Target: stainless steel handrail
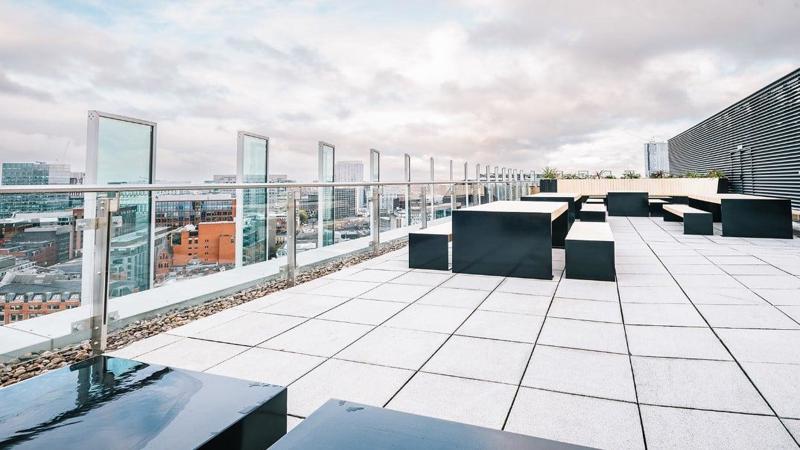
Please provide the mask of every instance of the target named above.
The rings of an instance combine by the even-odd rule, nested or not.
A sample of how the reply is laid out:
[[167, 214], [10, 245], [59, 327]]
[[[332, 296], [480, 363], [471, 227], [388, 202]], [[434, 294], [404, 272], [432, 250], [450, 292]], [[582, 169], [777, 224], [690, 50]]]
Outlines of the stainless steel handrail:
[[[273, 189], [285, 188], [368, 187], [432, 185], [453, 185], [453, 181], [415, 181], [409, 182], [397, 181], [367, 182], [323, 182], [301, 183], [228, 183], [152, 184], [99, 184], [89, 185], [85, 184], [67, 185], [0, 185], [0, 194], [49, 193], [84, 193], [119, 192], [162, 191], [187, 190], [221, 190], [244, 189], [258, 189], [262, 188]], [[494, 183], [509, 184], [531, 182], [533, 180], [514, 180], [459, 180], [456, 184], [466, 184], [471, 185], [487, 183]]]

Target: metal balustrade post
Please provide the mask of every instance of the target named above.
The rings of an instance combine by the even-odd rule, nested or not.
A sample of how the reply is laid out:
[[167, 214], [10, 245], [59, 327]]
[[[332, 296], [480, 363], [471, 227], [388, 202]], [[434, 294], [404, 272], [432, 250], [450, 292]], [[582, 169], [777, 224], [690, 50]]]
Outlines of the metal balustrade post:
[[108, 299], [109, 295], [108, 284], [109, 263], [110, 257], [111, 231], [115, 224], [121, 225], [121, 217], [112, 217], [113, 213], [119, 210], [119, 195], [115, 193], [96, 199], [96, 214], [95, 218], [80, 219], [77, 223], [77, 230], [94, 233], [94, 243], [92, 255], [84, 255], [93, 258], [94, 273], [86, 274], [91, 277], [92, 293], [92, 308], [90, 320], [90, 342], [92, 355], [100, 355], [105, 351], [107, 343], [108, 325]]
[[453, 183], [454, 177], [454, 168], [453, 164], [454, 164], [453, 160], [450, 160], [449, 172], [450, 188], [451, 213], [451, 216], [456, 208], [456, 199], [455, 184]]
[[465, 207], [469, 207], [470, 206], [469, 201], [469, 196], [470, 190], [468, 180], [468, 164], [466, 161], [464, 164], [464, 184], [465, 190], [464, 188], [465, 196]]
[[420, 204], [421, 222], [420, 229], [424, 229], [427, 228], [427, 217], [426, 194], [426, 189], [423, 185], [420, 190]]
[[296, 231], [297, 223], [295, 191], [287, 191], [287, 261], [285, 273], [286, 275], [286, 280], [289, 285], [294, 285], [296, 281], [297, 255], [297, 233]]
[[379, 249], [380, 241], [380, 188], [377, 186], [372, 186], [372, 201], [371, 218], [373, 231], [371, 244], [373, 253], [377, 253]]

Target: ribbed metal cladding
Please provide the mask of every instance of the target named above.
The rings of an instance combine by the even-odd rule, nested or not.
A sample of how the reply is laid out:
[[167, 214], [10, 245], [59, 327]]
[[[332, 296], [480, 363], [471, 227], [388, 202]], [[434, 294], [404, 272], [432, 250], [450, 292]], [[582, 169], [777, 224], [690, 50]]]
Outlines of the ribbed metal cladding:
[[671, 173], [681, 175], [691, 172], [704, 173], [712, 169], [722, 170], [730, 180], [732, 191], [751, 194], [790, 198], [794, 209], [800, 209], [800, 68], [669, 140], [669, 160]]

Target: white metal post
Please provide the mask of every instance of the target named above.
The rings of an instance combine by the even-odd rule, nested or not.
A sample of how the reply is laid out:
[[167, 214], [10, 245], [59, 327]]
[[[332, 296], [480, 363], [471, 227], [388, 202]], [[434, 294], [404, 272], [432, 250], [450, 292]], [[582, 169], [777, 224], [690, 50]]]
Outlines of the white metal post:
[[455, 184], [453, 183], [454, 179], [454, 161], [450, 159], [449, 170], [449, 180], [451, 181], [450, 186], [451, 213], [451, 216], [455, 208], [456, 204], [455, 195]]
[[380, 243], [380, 188], [377, 186], [372, 186], [372, 197], [371, 220], [373, 232], [372, 233], [372, 242], [371, 242], [373, 253], [377, 253]]
[[481, 198], [483, 193], [482, 190], [482, 184], [480, 181], [481, 175], [479, 162], [475, 167], [475, 177], [476, 183], [475, 187], [476, 193], [476, 199], [475, 203], [479, 206], [482, 202]]
[[[435, 220], [435, 188], [434, 184], [431, 184], [429, 190], [430, 194], [430, 198], [431, 220]], [[430, 180], [432, 183], [435, 179], [435, 173], [434, 158], [430, 157]], [[427, 205], [426, 208], [427, 211]]]
[[295, 192], [287, 189], [287, 253], [286, 280], [289, 285], [294, 285], [296, 282], [297, 253], [296, 238], [297, 234], [296, 229], [297, 220]]
[[[405, 203], [406, 223], [407, 226], [410, 226], [412, 222], [412, 218], [410, 203], [411, 192], [411, 188], [410, 184], [407, 184], [406, 187]], [[411, 179], [410, 156], [409, 154], [404, 154], [404, 178], [405, 182], [410, 183]]]
[[423, 229], [427, 228], [427, 213], [424, 211], [427, 209], [426, 204], [426, 187], [422, 186], [420, 189], [420, 208], [422, 213], [421, 218], [420, 228]]
[[469, 185], [467, 181], [468, 181], [468, 162], [465, 162], [464, 165], [463, 175], [464, 179], [464, 184], [465, 190], [464, 188], [465, 196], [465, 207], [469, 207], [470, 206], [469, 201]]

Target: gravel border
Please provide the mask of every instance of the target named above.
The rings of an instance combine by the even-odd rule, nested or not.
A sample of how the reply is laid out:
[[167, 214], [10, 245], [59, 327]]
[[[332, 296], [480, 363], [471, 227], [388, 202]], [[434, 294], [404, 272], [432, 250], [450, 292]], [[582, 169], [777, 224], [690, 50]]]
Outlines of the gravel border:
[[[117, 350], [135, 342], [186, 324], [193, 321], [248, 302], [278, 291], [292, 287], [284, 280], [280, 279], [267, 282], [230, 295], [216, 298], [200, 304], [157, 315], [149, 319], [137, 321], [110, 334], [108, 338], [107, 351]], [[83, 342], [56, 350], [28, 354], [13, 361], [0, 364], [0, 387], [8, 386], [43, 373], [82, 361], [92, 356], [88, 340]], [[310, 281], [373, 258], [402, 248], [407, 245], [407, 239], [381, 245], [376, 253], [364, 252], [310, 268], [298, 274], [296, 278], [296, 285]]]

